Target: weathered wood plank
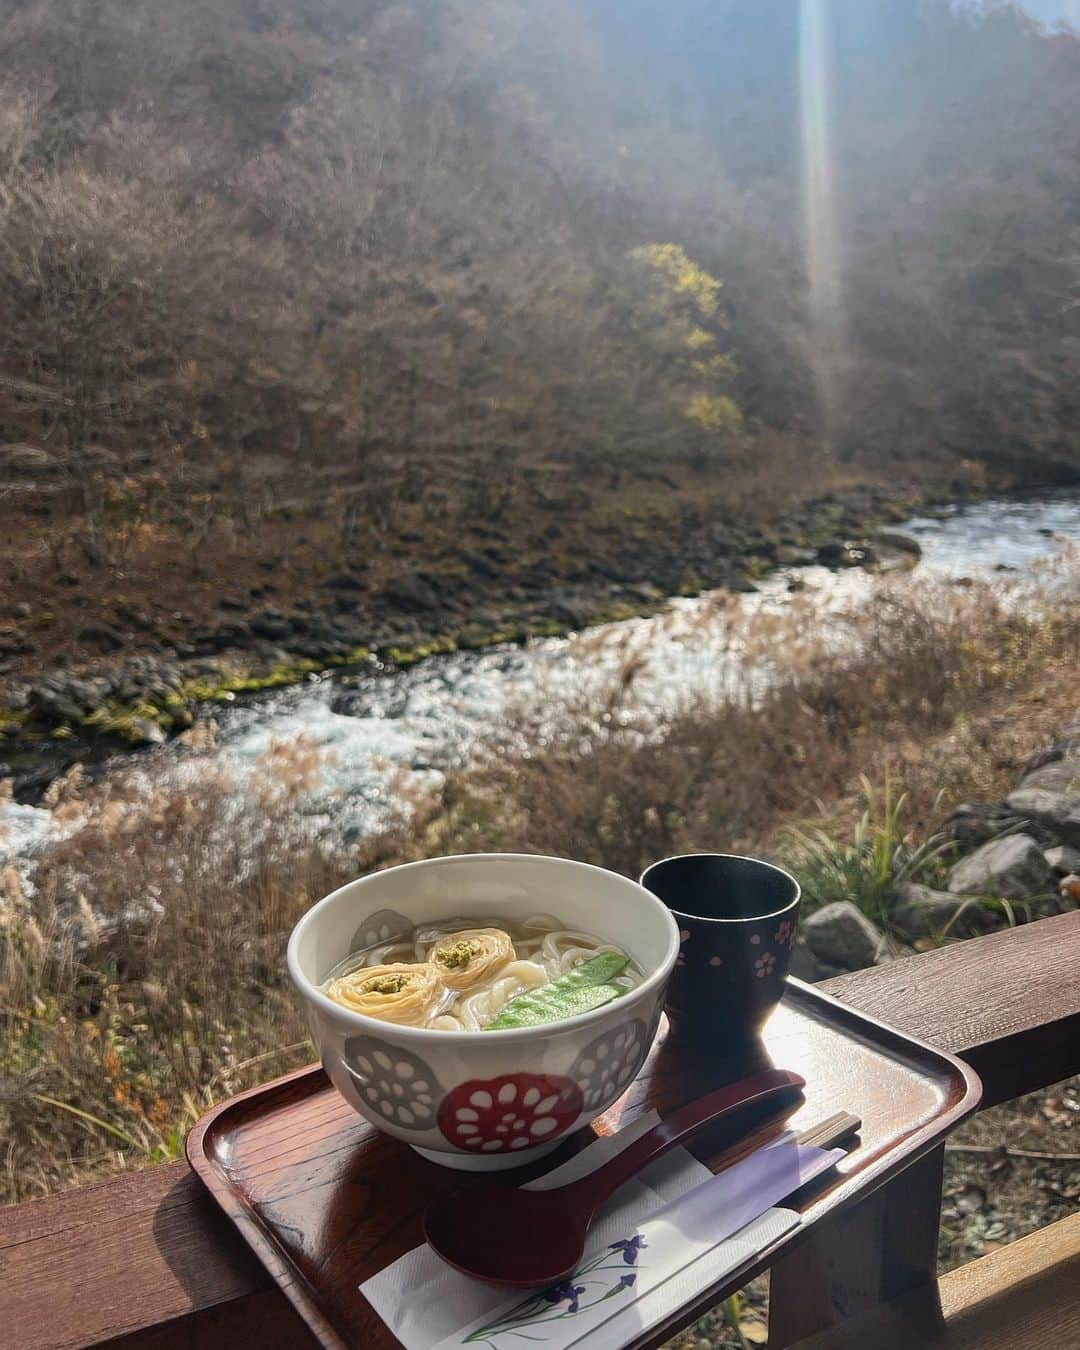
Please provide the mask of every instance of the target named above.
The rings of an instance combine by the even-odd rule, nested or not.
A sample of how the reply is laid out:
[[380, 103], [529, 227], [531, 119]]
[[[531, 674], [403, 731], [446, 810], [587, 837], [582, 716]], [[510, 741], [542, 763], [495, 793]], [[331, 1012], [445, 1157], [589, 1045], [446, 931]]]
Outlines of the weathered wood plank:
[[[4, 1340], [25, 1350], [49, 1350], [99, 1344], [130, 1347], [210, 1349], [255, 1337], [270, 1350], [287, 1343], [304, 1349], [306, 1335], [286, 1301], [269, 1284], [266, 1274], [180, 1162], [0, 1212], [0, 1319]], [[965, 1057], [983, 1076], [987, 1105], [1080, 1071], [1080, 911], [831, 981], [828, 990], [859, 1009]]]
[[[21, 1349], [106, 1343], [147, 1326], [175, 1325], [197, 1313], [234, 1306], [261, 1292], [272, 1299], [281, 1321], [306, 1330], [278, 1294], [242, 1239], [222, 1219], [185, 1163], [174, 1163], [0, 1212], [0, 1318], [5, 1329], [0, 1341]], [[202, 1344], [193, 1338], [160, 1344]]]
[[834, 996], [937, 1047], [958, 1054], [976, 1070], [984, 1084], [983, 1109], [1080, 1072], [1080, 981], [1076, 977], [1080, 955], [1080, 910], [1007, 931], [947, 946], [923, 955], [833, 979], [823, 986]]
[[1080, 1346], [1080, 1217], [1078, 1213], [942, 1277], [935, 1294], [926, 1290], [895, 1301], [850, 1324], [830, 1330], [799, 1344], [798, 1350], [900, 1350], [916, 1346], [931, 1350], [1030, 1350], [1031, 1346], [1066, 1350]]

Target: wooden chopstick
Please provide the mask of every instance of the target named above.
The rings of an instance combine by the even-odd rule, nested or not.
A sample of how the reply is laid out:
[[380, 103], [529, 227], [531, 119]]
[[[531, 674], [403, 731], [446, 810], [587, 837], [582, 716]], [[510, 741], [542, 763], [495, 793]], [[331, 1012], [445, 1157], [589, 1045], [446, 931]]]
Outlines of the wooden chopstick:
[[860, 1118], [850, 1113], [841, 1111], [825, 1119], [815, 1126], [801, 1132], [796, 1137], [797, 1143], [823, 1148], [837, 1147], [841, 1142], [859, 1131], [862, 1123]]

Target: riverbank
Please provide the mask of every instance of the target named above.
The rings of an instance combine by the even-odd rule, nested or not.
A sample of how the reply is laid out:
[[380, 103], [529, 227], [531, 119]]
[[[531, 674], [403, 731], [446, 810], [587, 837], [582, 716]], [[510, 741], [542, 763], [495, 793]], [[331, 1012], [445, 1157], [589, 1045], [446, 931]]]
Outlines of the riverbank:
[[823, 560], [831, 566], [874, 564], [879, 554], [903, 562], [903, 546], [870, 544], [882, 527], [906, 519], [917, 505], [956, 497], [956, 483], [946, 493], [912, 486], [855, 485], [798, 503], [773, 518], [750, 524], [701, 490], [696, 501], [685, 485], [659, 485], [651, 506], [638, 496], [595, 520], [575, 509], [554, 513], [540, 540], [548, 551], [517, 547], [511, 533], [494, 523], [473, 523], [469, 543], [424, 550], [422, 538], [407, 530], [393, 560], [375, 574], [367, 563], [342, 566], [321, 578], [287, 569], [244, 589], [201, 586], [202, 617], [173, 613], [164, 629], [126, 599], [107, 612], [123, 616], [123, 628], [100, 617], [78, 630], [79, 642], [43, 670], [33, 634], [43, 614], [62, 629], [66, 620], [46, 606], [86, 599], [65, 584], [43, 597], [40, 610], [21, 600], [11, 606], [5, 680], [0, 689], [0, 779], [11, 777], [19, 800], [35, 801], [58, 774], [75, 762], [91, 763], [123, 750], [158, 744], [188, 728], [213, 705], [302, 681], [328, 669], [355, 667], [394, 670], [438, 653], [553, 636], [657, 610], [671, 597], [721, 587], [746, 591], [772, 569]]

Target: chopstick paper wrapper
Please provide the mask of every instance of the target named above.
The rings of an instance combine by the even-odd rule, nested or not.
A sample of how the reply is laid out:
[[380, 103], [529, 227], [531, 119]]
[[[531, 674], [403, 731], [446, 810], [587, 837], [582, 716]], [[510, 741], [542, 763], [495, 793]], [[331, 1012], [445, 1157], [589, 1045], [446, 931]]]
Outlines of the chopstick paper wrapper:
[[[773, 1206], [847, 1155], [841, 1149], [825, 1150], [800, 1144], [788, 1133], [715, 1176], [683, 1149], [675, 1149], [620, 1189], [596, 1218], [578, 1271], [561, 1284], [531, 1294], [494, 1289], [448, 1268], [426, 1245], [413, 1250], [361, 1286], [361, 1292], [408, 1350], [449, 1350], [453, 1347], [480, 1346], [492, 1350], [518, 1350], [529, 1341], [556, 1350], [587, 1340], [589, 1350], [621, 1347], [664, 1319], [799, 1224], [797, 1213]], [[656, 1123], [656, 1113], [648, 1113], [619, 1134], [599, 1140], [532, 1186], [546, 1188], [564, 1184], [594, 1169]]]

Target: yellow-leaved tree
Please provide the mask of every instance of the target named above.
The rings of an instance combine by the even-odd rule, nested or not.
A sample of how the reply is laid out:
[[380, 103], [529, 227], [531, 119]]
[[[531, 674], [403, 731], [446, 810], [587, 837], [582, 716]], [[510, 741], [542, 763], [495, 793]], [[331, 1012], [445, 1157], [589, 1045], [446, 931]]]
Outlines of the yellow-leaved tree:
[[650, 349], [683, 416], [697, 429], [715, 438], [735, 434], [742, 426], [742, 413], [728, 391], [737, 371], [732, 354], [721, 345], [727, 327], [719, 299], [723, 283], [692, 260], [681, 246], [673, 243], [653, 243], [634, 248], [628, 256], [644, 278], [644, 294], [635, 325], [639, 340]]

